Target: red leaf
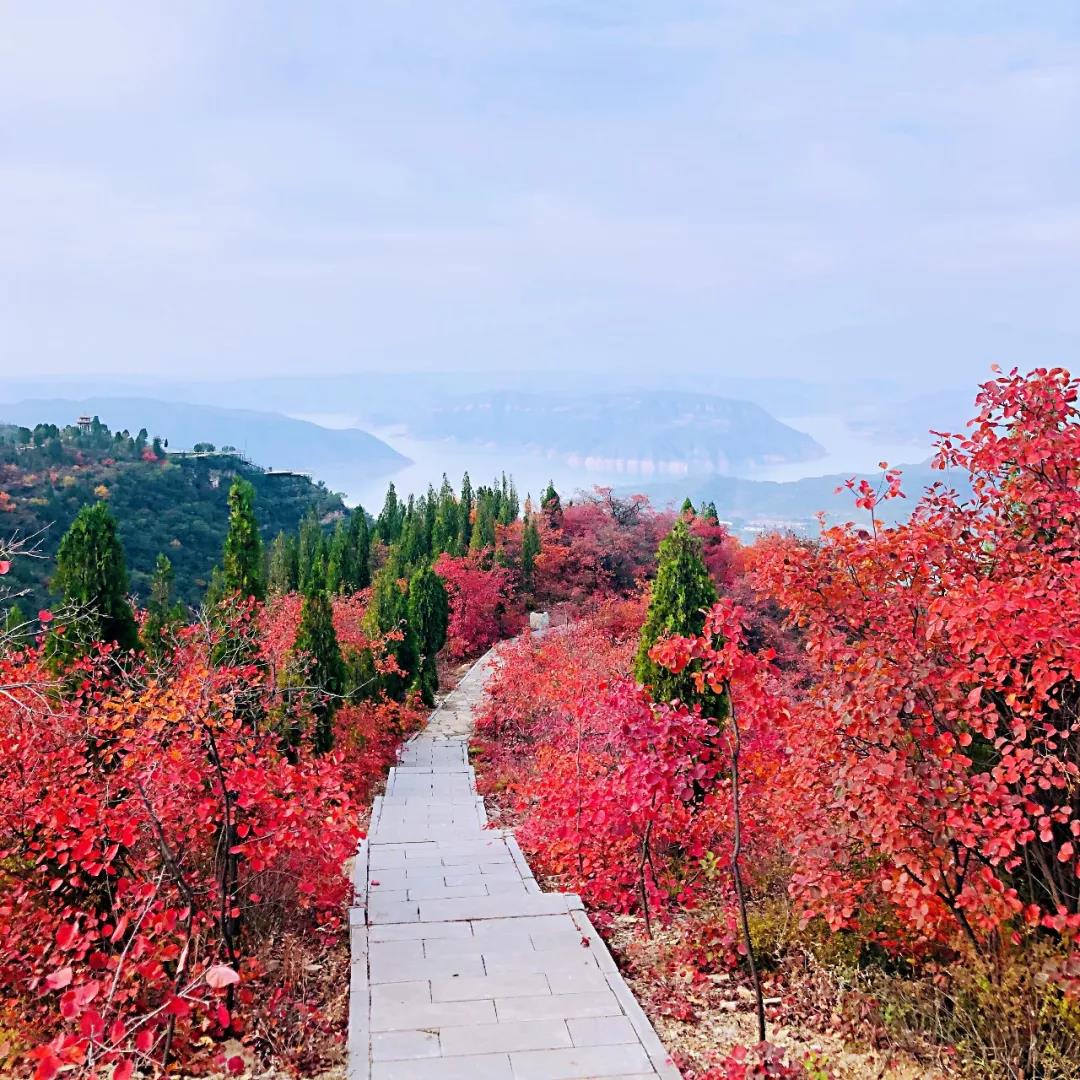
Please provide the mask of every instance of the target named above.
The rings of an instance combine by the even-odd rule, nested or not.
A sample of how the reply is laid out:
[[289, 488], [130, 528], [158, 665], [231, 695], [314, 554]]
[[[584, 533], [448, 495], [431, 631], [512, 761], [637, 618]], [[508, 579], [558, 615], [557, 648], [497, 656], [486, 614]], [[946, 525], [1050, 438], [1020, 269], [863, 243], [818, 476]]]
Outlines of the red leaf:
[[206, 982], [213, 989], [222, 989], [240, 981], [240, 975], [228, 965], [215, 965], [208, 969], [205, 975]]
[[71, 966], [67, 966], [53, 972], [45, 979], [45, 983], [48, 988], [54, 990], [61, 989], [68, 986], [72, 982], [73, 972]]
[[4, 561], [0, 561], [0, 577], [8, 574], [11, 568], [11, 562], [7, 560], [2, 560]]

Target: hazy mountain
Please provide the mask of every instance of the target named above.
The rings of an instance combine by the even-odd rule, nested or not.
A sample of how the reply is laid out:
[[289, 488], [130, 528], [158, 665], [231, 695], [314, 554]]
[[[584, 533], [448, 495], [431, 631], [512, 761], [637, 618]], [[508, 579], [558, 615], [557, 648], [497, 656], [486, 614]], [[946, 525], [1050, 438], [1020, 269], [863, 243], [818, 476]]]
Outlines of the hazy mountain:
[[781, 422], [753, 403], [713, 396], [668, 391], [656, 393], [531, 394], [507, 392], [479, 394], [453, 398], [415, 416], [408, 425], [409, 433], [420, 438], [448, 438], [510, 449], [523, 448], [552, 457], [638, 476], [724, 474], [761, 464], [811, 460], [824, 454], [823, 448], [809, 436]]
[[[714, 502], [720, 519], [730, 523], [736, 532], [746, 535], [764, 531], [795, 531], [815, 536], [818, 531], [817, 515], [823, 512], [828, 523], [868, 520], [866, 512], [855, 507], [853, 494], [845, 490], [838, 491], [853, 474], [845, 473], [785, 482], [757, 481], [731, 477], [713, 477], [695, 482], [674, 482], [648, 485], [645, 490], [656, 505], [678, 505], [688, 496], [697, 507], [708, 501]], [[928, 462], [901, 466], [905, 498], [881, 503], [876, 514], [880, 520], [890, 523], [906, 519], [928, 486], [937, 482], [954, 487], [963, 495], [971, 491], [964, 476], [932, 469]], [[876, 487], [881, 481], [881, 473], [856, 474], [856, 480], [866, 479]]]
[[165, 401], [140, 397], [89, 397], [73, 400], [60, 398], [0, 403], [0, 420], [30, 426], [42, 422], [70, 425], [79, 414], [96, 415], [111, 428], [137, 431], [145, 426], [151, 437], [158, 435], [169, 440], [170, 450], [188, 449], [200, 441], [232, 446], [265, 467], [313, 471], [332, 485], [339, 482], [343, 468], [384, 476], [408, 464], [408, 459], [377, 437], [358, 429], [333, 430], [278, 414]]

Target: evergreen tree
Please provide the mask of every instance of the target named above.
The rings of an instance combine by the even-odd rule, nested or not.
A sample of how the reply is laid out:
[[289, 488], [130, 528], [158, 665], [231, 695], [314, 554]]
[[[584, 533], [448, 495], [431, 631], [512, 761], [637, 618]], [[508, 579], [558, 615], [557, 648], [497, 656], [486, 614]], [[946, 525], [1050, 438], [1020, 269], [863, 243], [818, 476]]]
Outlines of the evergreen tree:
[[348, 533], [348, 547], [349, 555], [346, 570], [343, 574], [342, 585], [343, 591], [351, 593], [368, 587], [371, 583], [370, 559], [371, 539], [367, 516], [362, 506], [358, 505], [353, 512], [349, 522]]
[[458, 542], [458, 549], [461, 554], [470, 550], [472, 533], [473, 492], [469, 473], [465, 472], [463, 479], [459, 507], [460, 520]]
[[714, 525], [719, 524], [718, 513], [714, 501], [710, 501], [703, 504], [699, 516], [709, 524]]
[[404, 510], [399, 501], [394, 484], [390, 482], [383, 507], [376, 522], [375, 533], [385, 544], [390, 545], [399, 539], [404, 521]]
[[437, 655], [445, 644], [450, 611], [447, 593], [441, 578], [428, 566], [423, 566], [414, 573], [410, 581], [408, 593], [407, 618], [410, 633], [414, 635], [416, 650], [418, 654], [416, 667], [413, 677], [413, 686], [418, 689], [425, 704], [429, 706], [434, 705], [434, 696], [438, 688]]
[[458, 541], [461, 529], [461, 519], [457, 498], [444, 472], [438, 496], [438, 501], [432, 535], [432, 552], [437, 555], [446, 552], [454, 555], [459, 553]]
[[680, 515], [685, 517], [688, 516], [692, 518], [696, 516], [696, 511], [690, 498], [687, 495], [680, 509]]
[[297, 565], [297, 586], [300, 591], [306, 593], [310, 590], [311, 579], [314, 567], [325, 554], [325, 536], [314, 510], [310, 510], [301, 523], [298, 540]]
[[311, 709], [315, 722], [313, 737], [315, 752], [326, 753], [333, 748], [333, 718], [345, 689], [345, 667], [333, 622], [333, 609], [324, 582], [317, 571], [312, 576], [310, 589], [304, 599], [293, 652], [306, 663], [306, 685], [316, 691]]
[[348, 543], [348, 527], [343, 519], [338, 521], [327, 548], [326, 571], [326, 586], [329, 593], [335, 595], [343, 592], [343, 582], [349, 573], [350, 555]]
[[106, 505], [101, 502], [81, 509], [60, 544], [57, 556], [57, 570], [51, 585], [62, 596], [64, 605], [72, 614], [61, 635], [54, 632], [49, 639], [48, 652], [53, 659], [60, 662], [86, 654], [95, 642], [111, 642], [123, 649], [136, 649], [140, 643], [132, 607], [128, 600], [129, 578], [116, 524]]
[[526, 520], [523, 528], [521, 552], [521, 563], [522, 583], [525, 591], [531, 591], [533, 587], [535, 562], [541, 548], [541, 541], [539, 531], [532, 514]]
[[174, 571], [171, 561], [163, 554], [159, 554], [156, 561], [147, 608], [147, 618], [143, 628], [143, 636], [149, 651], [157, 656], [166, 651], [169, 633], [183, 622], [183, 605], [173, 602]]
[[236, 478], [228, 495], [229, 515], [229, 527], [224, 545], [221, 584], [227, 595], [238, 594], [245, 598], [264, 599], [266, 591], [263, 560], [263, 545], [254, 511], [255, 492], [251, 483], [243, 478]]
[[556, 528], [562, 527], [562, 508], [560, 496], [550, 480], [541, 501], [541, 509], [546, 516], [551, 527]]
[[29, 643], [29, 626], [26, 617], [19, 604], [15, 602], [8, 608], [0, 634], [0, 653], [7, 651], [17, 651]]
[[373, 636], [400, 633], [401, 639], [390, 643], [389, 650], [403, 674], [385, 673], [382, 680], [387, 695], [396, 700], [403, 700], [410, 680], [416, 668], [416, 642], [408, 621], [408, 603], [407, 590], [402, 584], [402, 569], [399, 554], [392, 548], [390, 555], [375, 577], [368, 617], [370, 631]]
[[268, 574], [268, 592], [275, 595], [283, 595], [297, 590], [299, 583], [298, 548], [296, 539], [281, 531], [275, 538], [270, 548]]
[[654, 701], [665, 702], [677, 698], [689, 705], [700, 704], [707, 714], [721, 719], [727, 710], [712, 692], [698, 693], [690, 669], [676, 675], [656, 664], [647, 654], [659, 640], [672, 635], [697, 636], [703, 631], [706, 610], [717, 600], [715, 588], [703, 560], [701, 540], [691, 534], [686, 519], [680, 518], [659, 546], [657, 572], [635, 662], [635, 678], [650, 688]]

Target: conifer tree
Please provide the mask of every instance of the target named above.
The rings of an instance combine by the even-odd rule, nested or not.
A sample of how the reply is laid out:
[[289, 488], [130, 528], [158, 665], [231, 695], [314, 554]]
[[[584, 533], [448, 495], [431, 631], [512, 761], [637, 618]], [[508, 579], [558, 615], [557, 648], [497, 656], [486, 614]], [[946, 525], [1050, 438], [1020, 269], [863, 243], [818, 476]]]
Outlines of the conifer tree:
[[696, 510], [689, 496], [687, 496], [684, 501], [680, 509], [680, 515], [685, 517], [688, 516], [692, 518], [696, 516]]
[[229, 492], [229, 527], [224, 546], [221, 579], [221, 584], [227, 596], [238, 594], [244, 598], [264, 599], [266, 591], [263, 560], [263, 545], [254, 511], [255, 491], [250, 482], [242, 478], [236, 478]]
[[140, 643], [132, 607], [128, 600], [129, 578], [116, 524], [106, 505], [100, 503], [82, 508], [61, 542], [57, 556], [57, 570], [51, 586], [63, 597], [64, 606], [72, 613], [71, 620], [66, 620], [62, 635], [54, 631], [49, 640], [48, 650], [50, 657], [61, 662], [86, 654], [95, 642], [111, 642], [123, 649], [136, 649]]
[[283, 595], [297, 590], [299, 583], [298, 552], [296, 539], [281, 531], [275, 538], [270, 549], [268, 573], [268, 592], [275, 595]]
[[416, 667], [416, 641], [409, 625], [407, 589], [402, 580], [402, 568], [399, 553], [392, 548], [390, 555], [374, 579], [371, 603], [368, 612], [369, 627], [372, 635], [401, 634], [400, 640], [392, 641], [388, 651], [394, 658], [403, 674], [386, 673], [383, 677], [383, 685], [388, 695], [396, 700], [403, 700], [411, 677]]
[[562, 509], [560, 496], [550, 480], [541, 501], [541, 509], [547, 517], [549, 525], [554, 528], [559, 528], [562, 524]]
[[4, 620], [3, 627], [0, 631], [0, 651], [17, 651], [29, 642], [29, 626], [25, 615], [18, 602], [14, 602], [7, 610]]
[[147, 618], [143, 628], [143, 634], [148, 650], [155, 655], [160, 655], [166, 651], [169, 633], [183, 622], [183, 605], [173, 602], [174, 571], [171, 561], [163, 554], [158, 554], [147, 607]]
[[399, 540], [404, 521], [404, 509], [401, 505], [396, 492], [395, 485], [390, 482], [383, 507], [376, 522], [375, 533], [385, 544], [390, 545]]
[[333, 534], [327, 547], [326, 566], [326, 584], [327, 590], [332, 596], [343, 592], [343, 582], [349, 573], [350, 553], [348, 545], [348, 527], [343, 519], [337, 522]]
[[342, 586], [343, 591], [351, 593], [368, 587], [371, 583], [370, 559], [371, 539], [367, 516], [362, 506], [358, 505], [353, 512], [348, 525], [348, 547], [349, 555], [346, 571], [343, 575]]
[[719, 524], [718, 513], [714, 501], [709, 501], [704, 503], [700, 512], [699, 516], [711, 525], [715, 525]]
[[301, 523], [297, 545], [297, 588], [306, 594], [309, 590], [314, 567], [325, 554], [325, 535], [313, 508], [304, 518]]
[[315, 722], [313, 736], [314, 748], [317, 753], [326, 753], [333, 748], [333, 718], [345, 689], [345, 668], [333, 621], [333, 610], [321, 571], [317, 569], [311, 576], [310, 587], [304, 599], [293, 651], [306, 662], [306, 685], [316, 691], [311, 709]]
[[473, 492], [469, 474], [466, 470], [463, 479], [459, 506], [460, 520], [458, 546], [459, 551], [463, 553], [470, 550], [472, 533]]
[[717, 599], [716, 591], [703, 560], [701, 540], [691, 534], [686, 518], [679, 518], [659, 547], [657, 572], [635, 662], [635, 678], [649, 688], [655, 701], [664, 702], [677, 698], [688, 705], [699, 704], [707, 714], [721, 720], [726, 712], [725, 705], [709, 692], [698, 695], [690, 668], [678, 675], [656, 664], [647, 653], [659, 640], [672, 635], [699, 636], [704, 628], [705, 612]]
[[523, 529], [521, 552], [521, 563], [522, 581], [525, 591], [531, 591], [533, 586], [535, 562], [541, 548], [540, 534], [533, 516], [529, 515], [525, 522]]
[[446, 552], [454, 555], [459, 553], [458, 540], [461, 529], [461, 521], [457, 499], [445, 473], [444, 473], [438, 496], [438, 501], [432, 535], [432, 552], [437, 555]]
[[445, 644], [450, 611], [447, 593], [441, 578], [428, 566], [423, 566], [413, 574], [409, 584], [407, 614], [409, 631], [414, 635], [417, 658], [416, 668], [413, 677], [413, 686], [418, 689], [425, 704], [432, 707], [438, 686], [437, 655]]

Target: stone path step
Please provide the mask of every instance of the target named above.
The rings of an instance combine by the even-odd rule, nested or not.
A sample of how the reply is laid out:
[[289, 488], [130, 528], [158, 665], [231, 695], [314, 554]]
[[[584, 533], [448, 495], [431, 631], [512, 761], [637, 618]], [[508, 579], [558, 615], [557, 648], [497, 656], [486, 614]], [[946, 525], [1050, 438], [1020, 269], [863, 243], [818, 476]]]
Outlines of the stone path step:
[[495, 662], [491, 653], [475, 665], [431, 717], [424, 730], [404, 745], [382, 796], [375, 801], [369, 835], [358, 851], [350, 925], [352, 945], [348, 1080], [583, 1080], [601, 1078], [680, 1080], [678, 1074], [576, 896], [542, 892], [510, 830], [490, 829], [467, 754], [472, 714]]

